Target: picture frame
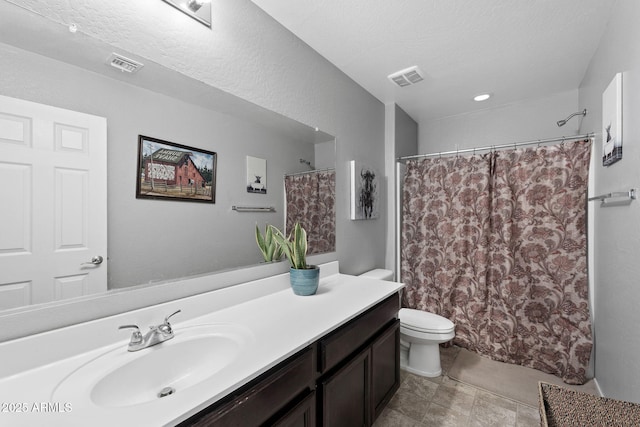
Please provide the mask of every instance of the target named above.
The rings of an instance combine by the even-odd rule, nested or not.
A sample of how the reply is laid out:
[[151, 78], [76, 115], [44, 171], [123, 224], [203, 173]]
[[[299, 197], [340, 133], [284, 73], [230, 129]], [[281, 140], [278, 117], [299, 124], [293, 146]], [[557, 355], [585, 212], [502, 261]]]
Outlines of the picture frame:
[[350, 163], [350, 220], [366, 220], [377, 219], [379, 216], [380, 194], [380, 184], [379, 186], [380, 177], [379, 173], [373, 168], [363, 164], [353, 159]]
[[138, 136], [138, 156], [136, 176], [136, 198], [211, 203], [215, 202], [217, 153], [142, 135]]
[[622, 159], [622, 73], [617, 73], [607, 88], [603, 93], [602, 99], [603, 105], [602, 136], [602, 158], [603, 166], [609, 166]]
[[246, 188], [248, 193], [261, 194], [267, 194], [267, 184], [266, 159], [263, 159], [250, 156], [246, 156], [246, 168], [247, 178], [246, 180], [247, 184]]

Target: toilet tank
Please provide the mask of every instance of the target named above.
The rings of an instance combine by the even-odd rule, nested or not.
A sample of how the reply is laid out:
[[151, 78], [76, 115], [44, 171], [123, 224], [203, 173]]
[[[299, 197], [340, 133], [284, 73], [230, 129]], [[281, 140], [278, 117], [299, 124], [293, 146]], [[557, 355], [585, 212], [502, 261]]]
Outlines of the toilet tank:
[[383, 269], [374, 269], [361, 274], [358, 276], [371, 278], [381, 280], [392, 281], [393, 279], [393, 273], [391, 270]]

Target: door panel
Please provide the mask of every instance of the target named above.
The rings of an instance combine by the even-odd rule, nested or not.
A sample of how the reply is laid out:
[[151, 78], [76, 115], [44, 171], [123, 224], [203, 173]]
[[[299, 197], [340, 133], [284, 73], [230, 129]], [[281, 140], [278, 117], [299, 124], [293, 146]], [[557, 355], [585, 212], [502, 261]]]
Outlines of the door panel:
[[106, 119], [86, 114], [7, 97], [0, 95], [0, 217], [0, 309], [50, 301], [106, 291], [107, 279], [107, 264], [90, 264], [92, 257], [99, 255], [107, 259], [106, 154]]
[[366, 427], [370, 425], [370, 351], [368, 347], [334, 374], [320, 383], [320, 387], [322, 399], [322, 425], [334, 427]]

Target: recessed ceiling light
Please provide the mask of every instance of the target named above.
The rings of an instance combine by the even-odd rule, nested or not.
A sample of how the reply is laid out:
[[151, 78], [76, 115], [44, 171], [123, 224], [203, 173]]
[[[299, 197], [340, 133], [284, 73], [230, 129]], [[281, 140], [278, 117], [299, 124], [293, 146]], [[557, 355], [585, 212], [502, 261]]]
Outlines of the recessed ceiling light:
[[476, 101], [479, 102], [487, 100], [491, 97], [491, 94], [486, 93], [484, 94], [480, 94], [478, 95], [473, 98], [475, 102]]

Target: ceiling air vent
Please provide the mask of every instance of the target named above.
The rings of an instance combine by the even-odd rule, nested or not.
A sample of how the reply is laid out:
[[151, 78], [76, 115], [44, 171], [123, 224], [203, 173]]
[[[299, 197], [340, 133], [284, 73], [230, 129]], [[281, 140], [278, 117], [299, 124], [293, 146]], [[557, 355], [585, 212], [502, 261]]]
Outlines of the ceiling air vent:
[[388, 76], [388, 78], [398, 86], [403, 87], [418, 83], [424, 79], [421, 72], [417, 66], [415, 66], [399, 71]]
[[124, 72], [133, 73], [137, 72], [139, 69], [143, 67], [143, 64], [115, 53], [112, 53], [107, 61], [108, 64]]

